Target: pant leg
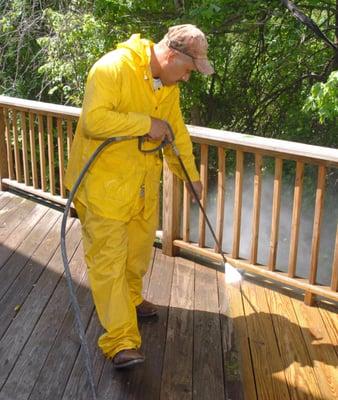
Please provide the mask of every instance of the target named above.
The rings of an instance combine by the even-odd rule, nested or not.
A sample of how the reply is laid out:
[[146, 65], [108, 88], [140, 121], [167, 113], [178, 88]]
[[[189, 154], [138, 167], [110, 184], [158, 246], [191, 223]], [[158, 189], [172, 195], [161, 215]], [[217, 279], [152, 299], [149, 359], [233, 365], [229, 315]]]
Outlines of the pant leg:
[[139, 348], [141, 344], [141, 339], [138, 328], [135, 306], [130, 295], [129, 286], [126, 277], [126, 268], [128, 245], [128, 232], [127, 223], [102, 217], [93, 213], [81, 203], [75, 202], [76, 209], [82, 225], [83, 243], [89, 278], [94, 301], [100, 322], [106, 331], [99, 339], [98, 344], [107, 357], [112, 357], [122, 349], [131, 348]]
[[142, 279], [148, 269], [151, 257], [152, 249], [155, 237], [156, 229], [158, 225], [158, 210], [155, 210], [153, 214], [148, 218], [144, 219], [142, 211], [132, 218], [128, 225], [128, 253], [127, 260], [126, 275], [132, 300], [135, 305], [139, 305], [143, 301], [142, 292]]

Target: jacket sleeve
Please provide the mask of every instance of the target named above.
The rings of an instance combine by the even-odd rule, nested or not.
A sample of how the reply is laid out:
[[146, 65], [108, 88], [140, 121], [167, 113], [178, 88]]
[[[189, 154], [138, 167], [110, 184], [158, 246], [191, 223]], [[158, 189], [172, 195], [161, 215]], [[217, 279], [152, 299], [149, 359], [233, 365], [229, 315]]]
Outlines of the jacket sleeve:
[[[178, 88], [174, 90], [174, 99], [169, 116], [168, 121], [172, 128], [175, 136], [175, 143], [180, 154], [181, 158], [192, 182], [200, 180], [199, 174], [196, 168], [194, 154], [193, 156], [191, 138], [183, 120], [179, 100], [179, 90]], [[185, 181], [187, 180], [176, 156], [172, 151], [171, 146], [167, 146], [164, 150], [165, 158], [171, 171], [181, 179]]]
[[121, 92], [123, 69], [123, 62], [120, 60], [110, 60], [110, 63], [104, 63], [100, 61], [93, 66], [89, 74], [86, 87], [82, 111], [82, 116], [84, 124], [84, 131], [86, 136], [93, 139], [104, 140], [113, 136], [142, 136], [149, 132], [151, 124], [150, 116], [136, 112], [119, 112], [118, 107], [121, 97]]

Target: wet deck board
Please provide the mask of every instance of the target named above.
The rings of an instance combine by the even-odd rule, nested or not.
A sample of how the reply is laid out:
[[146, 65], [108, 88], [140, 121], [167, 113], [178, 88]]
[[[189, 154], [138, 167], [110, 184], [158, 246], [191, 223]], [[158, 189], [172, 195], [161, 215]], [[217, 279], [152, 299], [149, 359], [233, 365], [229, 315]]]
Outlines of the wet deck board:
[[[304, 305], [298, 294], [247, 275], [240, 288], [225, 285], [223, 272], [216, 268], [178, 257], [174, 258], [164, 256], [159, 248], [152, 250], [154, 255], [144, 280], [143, 294], [145, 298], [159, 305], [159, 317], [139, 322], [143, 341], [142, 349], [147, 358], [144, 366], [123, 372], [114, 371], [111, 362], [103, 357], [95, 343], [102, 331], [95, 312], [89, 287], [80, 239], [80, 226], [77, 220], [69, 219], [67, 245], [75, 285], [94, 365], [94, 376], [100, 399], [114, 400], [127, 399], [144, 400], [197, 399], [228, 400], [295, 399], [337, 399], [338, 373], [338, 329], [337, 309], [334, 305], [309, 307]], [[71, 308], [59, 248], [61, 213], [11, 194], [0, 192], [0, 236], [1, 240], [0, 267], [0, 400], [64, 400], [91, 399], [84, 362]]]

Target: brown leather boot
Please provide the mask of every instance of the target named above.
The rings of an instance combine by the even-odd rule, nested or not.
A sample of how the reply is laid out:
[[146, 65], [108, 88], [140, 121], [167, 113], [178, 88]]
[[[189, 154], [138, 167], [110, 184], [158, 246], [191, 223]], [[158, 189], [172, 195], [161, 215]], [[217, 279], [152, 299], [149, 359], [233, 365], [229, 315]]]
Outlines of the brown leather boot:
[[144, 362], [145, 358], [138, 350], [134, 349], [124, 349], [117, 353], [114, 357], [112, 361], [114, 366], [116, 369], [120, 369], [135, 366], [133, 365], [139, 364]]
[[140, 305], [136, 306], [137, 316], [140, 317], [150, 317], [154, 316], [158, 314], [158, 310], [157, 306], [145, 300], [143, 300], [143, 301]]

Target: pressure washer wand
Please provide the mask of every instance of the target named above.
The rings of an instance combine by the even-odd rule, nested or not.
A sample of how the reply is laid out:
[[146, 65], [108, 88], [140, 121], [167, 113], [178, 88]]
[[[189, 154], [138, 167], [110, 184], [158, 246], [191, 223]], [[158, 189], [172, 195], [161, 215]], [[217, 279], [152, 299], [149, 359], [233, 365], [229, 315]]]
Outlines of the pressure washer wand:
[[195, 199], [203, 215], [212, 235], [222, 257], [225, 275], [225, 279], [226, 283], [233, 285], [234, 284], [238, 284], [241, 291], [241, 284], [242, 276], [240, 272], [228, 262], [226, 257], [222, 249], [221, 244], [217, 238], [213, 228], [204, 208], [194, 187], [192, 181], [181, 157], [178, 149], [174, 141], [174, 135], [171, 127], [168, 123], [168, 128], [171, 134], [171, 139], [170, 144], [172, 148], [173, 152], [177, 158], [186, 178], [189, 188]]
[[225, 264], [226, 263], [228, 262], [222, 250], [219, 242], [214, 231], [210, 221], [203, 206], [195, 189], [181, 157], [179, 151], [173, 141], [171, 144], [174, 153], [178, 160], [186, 178], [189, 188], [193, 194], [194, 199], [196, 200], [208, 226], [215, 242], [217, 246], [220, 250], [220, 253]]
[[172, 137], [172, 141], [170, 142], [173, 152], [177, 158], [186, 178], [190, 190], [193, 194], [193, 196], [197, 203], [203, 215], [212, 235], [215, 242], [219, 250], [223, 260], [224, 264], [228, 263], [227, 259], [224, 253], [221, 248], [219, 241], [217, 238], [213, 228], [205, 210], [193, 185], [192, 181], [187, 170], [181, 157], [178, 149], [174, 141], [174, 135], [170, 124], [167, 124]]

